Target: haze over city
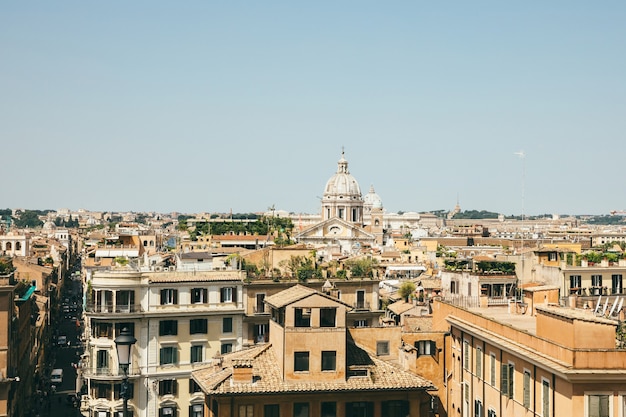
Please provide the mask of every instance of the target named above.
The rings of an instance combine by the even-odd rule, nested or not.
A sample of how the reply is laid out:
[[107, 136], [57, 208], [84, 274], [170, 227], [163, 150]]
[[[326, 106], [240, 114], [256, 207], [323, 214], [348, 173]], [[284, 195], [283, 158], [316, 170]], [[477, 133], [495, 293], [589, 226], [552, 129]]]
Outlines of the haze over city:
[[183, 2], [117, 2], [95, 3], [60, 1], [47, 3], [5, 2], [0, 5], [0, 49], [3, 57], [0, 69], [0, 152], [4, 177], [0, 208], [56, 209], [64, 207], [93, 210], [179, 212], [258, 212], [271, 206], [292, 212], [317, 213], [326, 180], [336, 171], [342, 148], [364, 195], [373, 184], [387, 211], [451, 210], [458, 201], [464, 210], [487, 210], [507, 214], [603, 214], [626, 209], [623, 163], [626, 99], [626, 5], [622, 2], [527, 2], [516, 4], [488, 1], [435, 4], [424, 2], [317, 2], [308, 4], [273, 1], [254, 3]]

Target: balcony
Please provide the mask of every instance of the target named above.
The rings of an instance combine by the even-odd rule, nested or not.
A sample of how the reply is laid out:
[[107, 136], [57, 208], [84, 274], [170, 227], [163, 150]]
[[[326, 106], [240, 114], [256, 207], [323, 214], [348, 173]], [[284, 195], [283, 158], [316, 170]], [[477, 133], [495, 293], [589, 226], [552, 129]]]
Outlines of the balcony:
[[[122, 369], [118, 368], [110, 367], [84, 367], [82, 370], [84, 377], [100, 379], [104, 379], [108, 378], [115, 379], [120, 379], [123, 377], [123, 373]], [[142, 375], [139, 366], [131, 366], [128, 373], [128, 377], [134, 377]]]
[[352, 307], [356, 310], [370, 310], [370, 303], [365, 301], [356, 301], [358, 302], [354, 303]]
[[141, 305], [137, 304], [131, 305], [116, 305], [108, 303], [106, 304], [101, 304], [87, 303], [86, 308], [86, 312], [91, 313], [113, 313], [126, 314], [133, 313], [142, 312]]
[[267, 310], [265, 306], [255, 306], [254, 309], [254, 313], [255, 315], [259, 315], [270, 314], [270, 312], [268, 308]]

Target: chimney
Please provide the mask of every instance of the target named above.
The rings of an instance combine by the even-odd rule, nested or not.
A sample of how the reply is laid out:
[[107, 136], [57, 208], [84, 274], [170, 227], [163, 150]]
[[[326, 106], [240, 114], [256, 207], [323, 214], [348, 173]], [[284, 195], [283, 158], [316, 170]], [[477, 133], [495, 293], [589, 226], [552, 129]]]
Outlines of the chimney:
[[233, 370], [232, 379], [234, 383], [252, 383], [253, 377], [253, 367], [251, 361], [242, 359], [243, 360], [233, 360]]

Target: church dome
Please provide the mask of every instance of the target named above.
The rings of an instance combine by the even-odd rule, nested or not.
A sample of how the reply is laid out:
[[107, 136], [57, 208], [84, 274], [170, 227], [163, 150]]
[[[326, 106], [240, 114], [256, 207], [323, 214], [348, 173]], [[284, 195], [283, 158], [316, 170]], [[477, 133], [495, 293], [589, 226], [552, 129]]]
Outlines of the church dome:
[[379, 195], [375, 192], [373, 185], [371, 185], [368, 194], [365, 195], [363, 199], [364, 201], [364, 208], [369, 209], [374, 208], [378, 209], [382, 209], [383, 208], [383, 204], [381, 199]]
[[343, 151], [341, 158], [338, 162], [338, 168], [336, 173], [330, 178], [326, 184], [324, 192], [324, 199], [333, 199], [340, 198], [350, 200], [361, 200], [361, 192], [357, 180], [348, 172], [348, 163], [344, 156]]

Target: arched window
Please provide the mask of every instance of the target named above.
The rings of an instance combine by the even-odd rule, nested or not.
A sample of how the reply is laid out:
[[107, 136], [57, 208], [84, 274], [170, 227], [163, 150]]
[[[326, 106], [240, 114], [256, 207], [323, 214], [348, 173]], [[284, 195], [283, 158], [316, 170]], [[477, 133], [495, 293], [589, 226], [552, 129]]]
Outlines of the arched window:
[[16, 242], [15, 247], [16, 251], [17, 251], [21, 250], [21, 242]]
[[7, 242], [6, 245], [6, 250], [8, 251], [12, 250], [12, 244], [11, 242]]
[[379, 221], [377, 218], [375, 221], [375, 226], [379, 226]]

